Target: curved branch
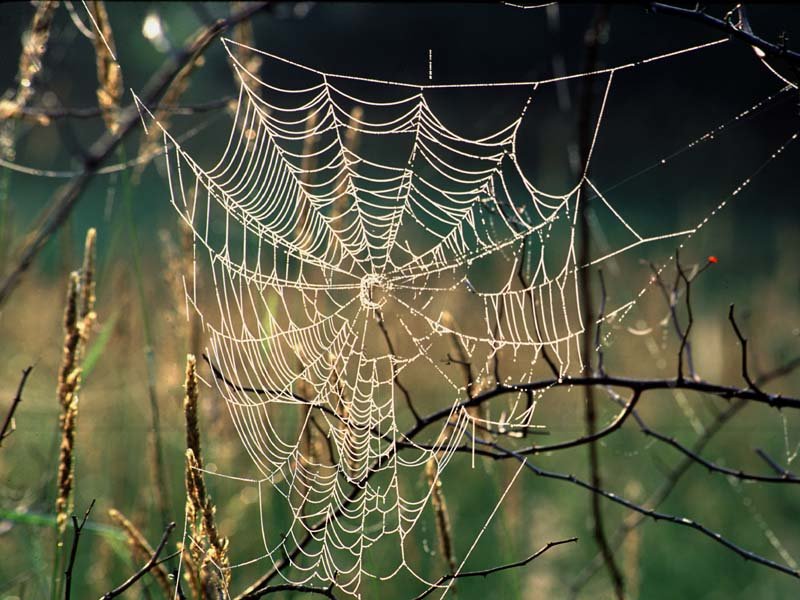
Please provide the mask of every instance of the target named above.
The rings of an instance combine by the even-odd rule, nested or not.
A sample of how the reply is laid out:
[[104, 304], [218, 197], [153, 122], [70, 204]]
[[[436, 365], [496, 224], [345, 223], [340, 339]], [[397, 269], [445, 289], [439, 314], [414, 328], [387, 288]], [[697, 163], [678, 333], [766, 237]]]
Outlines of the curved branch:
[[652, 2], [648, 5], [653, 12], [680, 17], [694, 21], [723, 32], [760, 50], [767, 56], [785, 59], [795, 67], [800, 69], [800, 53], [790, 50], [783, 45], [770, 42], [756, 35], [747, 29], [738, 27], [729, 19], [721, 19], [708, 14], [705, 10], [698, 8], [688, 8], [657, 2]]
[[0, 431], [0, 447], [2, 447], [2, 442], [15, 430], [12, 426], [14, 414], [22, 400], [22, 391], [33, 368], [32, 364], [23, 370], [21, 378], [11, 405], [7, 413]]
[[171, 522], [167, 526], [157, 547], [148, 561], [141, 568], [122, 584], [102, 596], [100, 600], [109, 600], [120, 595], [127, 590], [152, 569], [158, 562], [159, 556], [165, 547], [172, 531], [175, 527], [175, 523]]
[[740, 546], [698, 522], [684, 517], [680, 517], [646, 508], [622, 497], [577, 478], [574, 475], [548, 471], [535, 466], [525, 457], [496, 443], [475, 438], [474, 443], [490, 447], [496, 451], [516, 459], [537, 476], [571, 483], [631, 510], [652, 518], [657, 521], [661, 520], [694, 529], [710, 539], [732, 551], [743, 558], [754, 562], [791, 576], [800, 579], [800, 571], [761, 556]]
[[578, 537], [573, 537], [548, 543], [533, 554], [522, 560], [507, 564], [481, 570], [444, 575], [433, 585], [420, 595], [414, 598], [414, 600], [421, 600], [435, 591], [448, 581], [455, 579], [474, 577], [486, 577], [494, 573], [506, 570], [525, 566], [552, 548], [564, 544], [578, 542]]

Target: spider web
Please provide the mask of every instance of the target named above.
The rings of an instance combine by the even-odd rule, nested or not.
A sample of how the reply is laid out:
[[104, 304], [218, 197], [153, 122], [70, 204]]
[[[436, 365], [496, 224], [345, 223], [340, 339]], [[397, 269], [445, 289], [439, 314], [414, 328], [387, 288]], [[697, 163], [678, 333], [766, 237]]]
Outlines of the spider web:
[[[616, 72], [719, 44], [721, 40], [603, 70], [541, 81], [451, 85], [419, 85], [322, 72], [228, 40], [223, 41], [241, 83], [229, 139], [217, 164], [203, 169], [165, 129], [163, 133], [171, 202], [195, 234], [195, 269], [210, 274], [216, 301], [215, 313], [201, 313], [194, 283], [187, 284], [187, 301], [203, 318], [215, 386], [224, 399], [245, 448], [261, 475], [253, 483], [278, 491], [291, 511], [291, 528], [277, 533], [262, 513], [263, 558], [292, 565], [279, 574], [295, 584], [334, 584], [357, 595], [363, 576], [386, 579], [404, 570], [432, 586], [407, 560], [405, 543], [419, 522], [434, 488], [412, 489], [401, 481], [417, 478], [431, 460], [437, 477], [474, 429], [527, 432], [534, 428], [535, 394], [518, 392], [498, 417], [461, 406], [466, 395], [496, 381], [492, 360], [502, 352], [513, 365], [516, 381], [531, 377], [545, 353], [561, 377], [582, 368], [579, 341], [584, 328], [579, 307], [578, 271], [575, 232], [583, 192], [592, 190], [598, 207], [626, 233], [629, 242], [593, 260], [593, 264], [647, 242], [688, 234], [695, 230], [644, 235], [631, 226], [587, 176], [589, 160], [573, 188], [564, 194], [548, 194], [526, 176], [516, 157], [518, 133], [543, 87], [573, 78], [598, 77], [604, 81], [602, 105], [594, 127], [593, 150]], [[428, 96], [440, 90], [492, 87], [523, 92], [517, 109], [496, 132], [474, 138], [448, 127], [432, 107]], [[388, 544], [400, 549], [400, 561], [388, 569], [367, 568], [367, 556]], [[405, 436], [426, 429], [415, 417], [433, 410], [450, 410], [421, 443]], [[441, 380], [450, 394], [428, 403], [425, 386], [404, 385], [410, 372], [418, 381]], [[259, 53], [268, 80], [250, 73], [238, 59], [242, 51]], [[454, 347], [478, 370], [466, 385]], [[636, 300], [606, 311], [606, 320], [625, 313]], [[284, 80], [306, 82], [289, 88]]]

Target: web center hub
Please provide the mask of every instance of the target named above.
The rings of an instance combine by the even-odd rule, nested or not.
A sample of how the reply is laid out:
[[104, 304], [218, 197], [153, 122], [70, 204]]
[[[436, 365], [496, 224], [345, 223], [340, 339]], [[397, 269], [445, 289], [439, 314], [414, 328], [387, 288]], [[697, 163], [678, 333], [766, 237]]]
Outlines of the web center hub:
[[360, 284], [359, 297], [363, 307], [372, 310], [380, 309], [386, 302], [387, 298], [385, 293], [389, 286], [383, 276], [371, 272], [363, 277]]

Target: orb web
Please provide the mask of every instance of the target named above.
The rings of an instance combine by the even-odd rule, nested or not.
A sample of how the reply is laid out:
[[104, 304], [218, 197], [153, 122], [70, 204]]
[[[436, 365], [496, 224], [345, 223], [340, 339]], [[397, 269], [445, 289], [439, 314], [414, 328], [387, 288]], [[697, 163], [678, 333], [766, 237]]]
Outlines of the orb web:
[[[296, 584], [331, 584], [356, 595], [364, 577], [386, 579], [403, 570], [432, 586], [408, 559], [405, 546], [430, 499], [433, 486], [407, 486], [431, 463], [437, 478], [474, 430], [527, 432], [535, 428], [536, 394], [513, 393], [499, 415], [463, 407], [464, 398], [498, 382], [492, 362], [501, 352], [518, 382], [530, 378], [545, 352], [560, 377], [581, 370], [580, 337], [584, 329], [578, 302], [578, 265], [575, 230], [583, 193], [590, 189], [599, 207], [625, 231], [629, 242], [593, 260], [593, 264], [647, 242], [691, 233], [687, 231], [643, 235], [630, 225], [588, 177], [588, 162], [573, 188], [562, 194], [547, 193], [525, 175], [517, 156], [518, 133], [545, 86], [574, 77], [602, 78], [602, 104], [594, 128], [593, 149], [617, 71], [722, 43], [718, 41], [600, 71], [541, 81], [455, 85], [419, 85], [322, 72], [228, 40], [223, 40], [240, 83], [228, 141], [217, 164], [203, 169], [168, 131], [163, 130], [170, 200], [195, 236], [195, 267], [213, 287], [215, 308], [202, 311], [193, 278], [187, 278], [187, 304], [202, 316], [215, 386], [257, 471], [259, 498], [271, 487], [290, 509], [291, 526], [278, 532], [262, 514], [263, 556], [253, 558], [290, 563], [279, 575]], [[457, 133], [432, 107], [431, 95], [448, 90], [463, 92], [494, 87], [514, 90], [520, 101], [500, 128], [479, 136]], [[381, 568], [365, 558], [390, 544], [399, 549], [396, 564]], [[250, 73], [237, 58], [241, 51], [258, 53], [264, 62], [261, 74]], [[447, 418], [429, 422], [420, 416], [448, 410]], [[466, 357], [475, 371], [467, 382], [461, 376]], [[630, 308], [630, 302], [605, 312], [606, 320]], [[432, 379], [447, 391], [428, 398]]]

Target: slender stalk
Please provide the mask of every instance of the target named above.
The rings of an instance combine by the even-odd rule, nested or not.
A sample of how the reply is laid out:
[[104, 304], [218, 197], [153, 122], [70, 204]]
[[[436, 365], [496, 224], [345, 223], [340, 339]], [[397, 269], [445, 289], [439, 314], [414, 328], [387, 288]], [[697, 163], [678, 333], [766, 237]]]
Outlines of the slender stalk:
[[[141, 263], [141, 254], [136, 223], [133, 211], [131, 177], [126, 175], [123, 190], [123, 201], [126, 208], [130, 246], [129, 250], [133, 266], [134, 279], [138, 295], [144, 340], [144, 350], [147, 379], [147, 389], [151, 416], [150, 443], [152, 473], [156, 504], [163, 526], [170, 522], [169, 513], [169, 494], [164, 462], [161, 435], [160, 412], [156, 388], [156, 374], [153, 332], [144, 285], [144, 279]], [[124, 151], [120, 150], [121, 160], [125, 159]]]

